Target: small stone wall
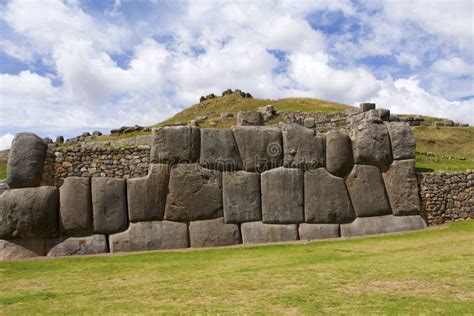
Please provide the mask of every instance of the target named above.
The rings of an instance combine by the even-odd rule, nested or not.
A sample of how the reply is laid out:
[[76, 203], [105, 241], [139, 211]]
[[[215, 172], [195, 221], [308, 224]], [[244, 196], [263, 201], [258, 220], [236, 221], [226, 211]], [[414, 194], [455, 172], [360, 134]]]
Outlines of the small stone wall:
[[464, 172], [449, 174], [442, 173], [438, 174], [432, 173], [422, 173], [418, 174], [418, 180], [421, 202], [421, 213], [429, 225], [437, 225], [449, 222], [470, 219], [474, 219], [474, 170], [468, 170]]

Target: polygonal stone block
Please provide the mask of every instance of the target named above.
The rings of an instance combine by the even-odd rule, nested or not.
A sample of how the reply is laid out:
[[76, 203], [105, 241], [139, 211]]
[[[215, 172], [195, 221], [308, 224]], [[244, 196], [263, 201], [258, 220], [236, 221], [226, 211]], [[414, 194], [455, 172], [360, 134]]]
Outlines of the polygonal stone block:
[[0, 240], [0, 261], [13, 261], [45, 255], [45, 240], [41, 239], [37, 240], [28, 240], [18, 239], [16, 240]]
[[298, 229], [296, 224], [283, 225], [273, 224], [265, 224], [261, 222], [250, 222], [241, 224], [242, 235], [242, 239], [244, 244], [250, 244], [269, 243], [291, 241], [298, 240]]
[[300, 240], [312, 240], [323, 239], [336, 238], [340, 237], [339, 224], [313, 224], [303, 223], [299, 225], [299, 234]]
[[322, 136], [316, 136], [314, 130], [306, 128], [304, 126], [297, 124], [291, 124], [283, 126], [282, 130], [284, 157], [284, 167], [298, 168], [306, 170], [311, 170], [325, 165], [325, 138]]
[[221, 173], [220, 171], [211, 170], [203, 168], [197, 164], [181, 164], [172, 168], [171, 173], [169, 187], [169, 195], [168, 193], [164, 219], [174, 221], [189, 221], [211, 219], [223, 216], [222, 205], [222, 196]]
[[85, 177], [66, 177], [60, 189], [60, 225], [61, 233], [67, 236], [87, 236], [93, 231], [92, 218], [92, 207], [91, 196], [90, 179]]
[[346, 180], [347, 188], [357, 217], [364, 217], [391, 214], [391, 212], [386, 195], [383, 179], [379, 169], [375, 166], [361, 165], [354, 165], [354, 168]]
[[201, 129], [201, 145], [200, 164], [209, 169], [214, 169], [222, 171], [234, 171], [242, 169], [242, 163], [237, 146], [232, 131], [229, 129]]
[[93, 177], [91, 181], [94, 233], [98, 234], [112, 234], [127, 229], [128, 223], [126, 193], [126, 182], [122, 179]]
[[394, 215], [414, 215], [419, 214], [420, 209], [420, 205], [417, 180], [415, 170], [415, 160], [398, 160], [393, 162], [387, 171], [382, 174], [385, 184], [391, 208]]
[[260, 186], [260, 175], [257, 173], [252, 173], [244, 171], [239, 171], [235, 172], [223, 172], [223, 193], [224, 215], [224, 219], [226, 223], [240, 223], [252, 221], [257, 221], [261, 220], [261, 209]]
[[181, 223], [165, 221], [151, 221], [147, 222], [143, 222], [131, 223], [127, 231], [111, 235], [109, 237], [110, 253], [121, 252], [146, 251], [153, 250], [170, 249], [185, 248], [189, 247], [188, 236], [188, 229], [186, 223]]
[[32, 239], [53, 238], [58, 235], [58, 209], [59, 195], [57, 187], [43, 186], [42, 187], [7, 190], [0, 195], [0, 238], [5, 239]]
[[355, 218], [355, 214], [343, 179], [333, 176], [324, 168], [319, 168], [315, 170], [307, 171], [304, 175], [304, 193], [305, 201], [304, 206], [305, 222], [310, 223], [332, 223], [336, 224], [352, 222]]
[[189, 226], [190, 243], [191, 247], [197, 248], [200, 247], [215, 247], [236, 245], [241, 243], [241, 238], [238, 225], [232, 224], [225, 224], [223, 218], [211, 219], [213, 220], [197, 221], [191, 222]]
[[331, 130], [326, 135], [326, 167], [328, 171], [335, 175], [339, 177], [345, 177], [349, 174], [352, 169], [353, 165], [353, 154], [352, 145], [350, 137], [346, 134], [338, 130]]
[[298, 169], [293, 169], [281, 167], [264, 172], [261, 176], [262, 210], [262, 220], [264, 223], [283, 224], [299, 223], [304, 221], [303, 214], [303, 172]]
[[184, 126], [179, 126], [175, 127], [165, 127], [153, 129], [153, 137], [151, 151], [151, 162], [171, 164], [186, 163], [193, 163], [198, 161], [200, 150], [200, 131], [198, 127]]
[[398, 122], [392, 122], [388, 123], [385, 123], [387, 127], [389, 133], [392, 151], [393, 159], [397, 160], [408, 159], [414, 159], [416, 154], [416, 142], [410, 126], [406, 123]]
[[239, 111], [237, 114], [237, 126], [254, 126], [263, 125], [263, 121], [264, 122], [262, 113], [257, 111]]
[[354, 163], [358, 164], [371, 165], [382, 167], [390, 164], [392, 160], [392, 155], [388, 131], [385, 124], [370, 123], [365, 121], [353, 127], [351, 136], [354, 159]]
[[360, 110], [362, 110], [364, 112], [371, 111], [369, 110], [374, 110], [376, 108], [376, 104], [374, 103], [361, 103], [360, 106]]
[[387, 233], [422, 229], [426, 228], [426, 224], [422, 217], [418, 215], [408, 216], [400, 216], [386, 215], [384, 216], [357, 218], [353, 223], [341, 225], [341, 236], [346, 237], [368, 235]]
[[108, 253], [108, 248], [107, 239], [105, 235], [93, 235], [86, 237], [74, 237], [66, 238], [64, 237], [48, 241], [47, 244], [48, 252], [47, 256], [50, 257], [64, 256], [79, 255], [88, 255], [97, 254]]
[[148, 175], [144, 177], [131, 179], [127, 179], [127, 191], [128, 211], [129, 221], [134, 222], [140, 221], [159, 220], [163, 219], [166, 203], [166, 197], [168, 192], [169, 172], [169, 166], [166, 164], [150, 164]]

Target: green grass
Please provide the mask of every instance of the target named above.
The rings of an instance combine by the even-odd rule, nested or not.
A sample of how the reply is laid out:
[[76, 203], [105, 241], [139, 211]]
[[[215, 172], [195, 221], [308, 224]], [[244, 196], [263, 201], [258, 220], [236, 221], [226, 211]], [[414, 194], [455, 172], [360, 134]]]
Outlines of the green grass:
[[0, 164], [0, 180], [6, 179], [7, 173], [7, 164]]
[[447, 159], [434, 156], [435, 157], [417, 154], [416, 159], [416, 165], [417, 171], [428, 172], [437, 172], [444, 171], [450, 173], [455, 172], [464, 171], [468, 169], [474, 169], [474, 161], [468, 160]]
[[474, 127], [426, 127], [422, 126], [420, 127], [414, 127], [413, 130], [417, 143], [417, 151], [422, 152], [432, 152], [437, 155], [457, 157], [463, 157], [474, 160]]
[[353, 239], [242, 248], [211, 249], [199, 251], [141, 253], [118, 256], [75, 257], [50, 260], [38, 260], [0, 264], [0, 314], [154, 314], [158, 313], [247, 314], [371, 314], [440, 314], [460, 315], [472, 313], [474, 309], [474, 220], [417, 232]]

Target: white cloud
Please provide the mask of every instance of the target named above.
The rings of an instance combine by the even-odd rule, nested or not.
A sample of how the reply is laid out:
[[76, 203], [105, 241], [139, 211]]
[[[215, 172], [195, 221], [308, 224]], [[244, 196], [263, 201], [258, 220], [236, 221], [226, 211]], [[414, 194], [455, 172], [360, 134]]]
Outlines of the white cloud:
[[437, 60], [432, 66], [433, 70], [439, 73], [458, 76], [461, 75], [473, 75], [474, 69], [473, 65], [469, 65], [460, 58], [458, 57], [453, 57], [453, 58]]
[[409, 54], [402, 52], [401, 53], [396, 55], [395, 57], [400, 64], [408, 64], [412, 69], [421, 64], [420, 60], [416, 56], [412, 54]]
[[10, 149], [11, 143], [13, 139], [14, 135], [10, 133], [5, 134], [1, 135], [0, 136], [0, 150]]

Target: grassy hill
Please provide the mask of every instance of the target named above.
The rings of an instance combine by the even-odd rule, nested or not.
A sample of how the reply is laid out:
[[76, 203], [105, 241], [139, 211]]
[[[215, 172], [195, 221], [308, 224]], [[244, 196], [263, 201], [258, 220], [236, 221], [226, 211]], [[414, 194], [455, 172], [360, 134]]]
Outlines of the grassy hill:
[[422, 231], [373, 237], [277, 245], [183, 251], [153, 252], [112, 256], [75, 257], [50, 260], [46, 259], [0, 264], [0, 314], [10, 315], [39, 314], [184, 314], [348, 314], [352, 315], [383, 314], [443, 314], [456, 315], [471, 314], [474, 309], [474, 280], [472, 276], [474, 269], [474, 248], [472, 244], [474, 236], [474, 220], [437, 227]]

